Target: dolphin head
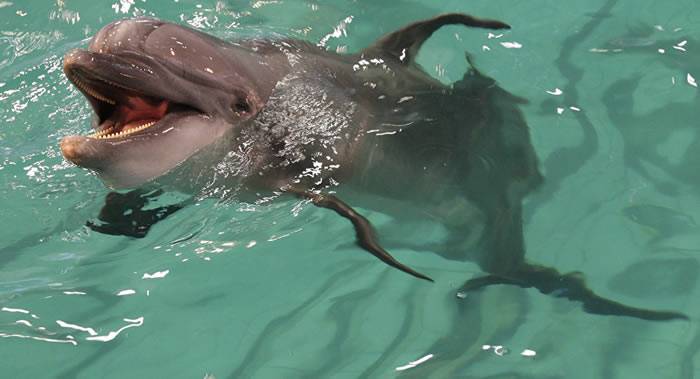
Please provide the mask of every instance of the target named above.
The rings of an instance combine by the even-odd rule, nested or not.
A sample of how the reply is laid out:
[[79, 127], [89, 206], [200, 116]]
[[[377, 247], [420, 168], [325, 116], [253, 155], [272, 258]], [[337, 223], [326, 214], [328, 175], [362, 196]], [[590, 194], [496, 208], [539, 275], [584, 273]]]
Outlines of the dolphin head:
[[228, 43], [189, 28], [152, 19], [133, 19], [113, 22], [99, 31], [91, 41], [88, 48], [72, 50], [64, 56], [64, 71], [67, 77], [88, 99], [95, 114], [92, 134], [66, 137], [61, 140], [60, 147], [64, 157], [77, 165], [95, 171], [108, 186], [115, 188], [135, 187], [165, 174], [202, 149], [215, 143], [228, 133], [234, 135], [241, 126], [257, 114], [270, 90], [264, 64], [260, 64], [261, 56], [252, 49]]

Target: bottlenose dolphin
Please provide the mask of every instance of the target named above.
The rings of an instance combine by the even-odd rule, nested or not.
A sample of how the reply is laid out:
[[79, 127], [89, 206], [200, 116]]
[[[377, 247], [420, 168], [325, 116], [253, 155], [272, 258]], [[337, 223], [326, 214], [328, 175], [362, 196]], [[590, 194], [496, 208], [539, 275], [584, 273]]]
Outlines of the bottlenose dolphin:
[[[335, 212], [353, 222], [358, 245], [391, 266], [424, 280], [433, 279], [397, 261], [382, 247], [370, 222], [349, 204], [380, 210], [394, 216], [428, 217], [443, 225], [449, 236], [444, 245], [430, 247], [437, 253], [452, 259], [474, 259], [488, 275], [467, 281], [461, 290], [475, 290], [491, 284], [511, 284], [582, 302], [586, 311], [599, 314], [616, 314], [655, 320], [685, 318], [680, 313], [640, 310], [600, 297], [587, 288], [580, 274], [560, 274], [556, 270], [526, 263], [521, 216], [521, 199], [543, 182], [526, 123], [518, 107], [526, 101], [507, 92], [471, 65], [463, 79], [448, 87], [425, 73], [414, 61], [423, 43], [441, 26], [453, 24], [490, 29], [509, 29], [506, 23], [459, 14], [446, 14], [409, 25], [385, 36], [357, 54], [339, 55], [303, 41], [288, 39], [254, 39], [226, 42], [186, 27], [151, 19], [120, 20], [107, 25], [92, 39], [87, 50], [73, 50], [65, 55], [64, 68], [67, 77], [89, 100], [96, 115], [91, 136], [66, 136], [61, 142], [62, 154], [76, 165], [92, 170], [110, 187], [168, 186], [188, 191], [214, 187], [234, 188], [239, 198], [265, 192], [296, 195]], [[158, 192], [112, 195], [101, 220], [118, 220], [129, 212], [110, 212], [110, 202], [137, 210]], [[127, 226], [147, 220], [130, 234], [143, 237], [149, 226], [179, 208], [132, 212]]]

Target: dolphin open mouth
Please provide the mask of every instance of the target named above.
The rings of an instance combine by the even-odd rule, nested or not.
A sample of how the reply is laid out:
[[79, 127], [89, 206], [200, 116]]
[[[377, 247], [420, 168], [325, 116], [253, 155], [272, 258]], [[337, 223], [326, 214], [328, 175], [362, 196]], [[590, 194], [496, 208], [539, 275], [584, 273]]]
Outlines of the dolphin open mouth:
[[102, 28], [92, 39], [86, 49], [79, 48], [70, 50], [64, 55], [63, 70], [68, 80], [80, 91], [90, 104], [93, 112], [92, 131], [61, 137], [60, 151], [67, 160], [80, 167], [89, 169], [110, 187], [119, 189], [132, 188], [165, 176], [202, 150], [213, 153], [226, 148], [231, 138], [237, 136], [238, 128], [255, 115], [260, 101], [244, 66], [229, 56], [234, 46], [193, 30], [151, 19], [118, 20]]
[[170, 100], [145, 94], [119, 83], [101, 77], [83, 68], [66, 68], [66, 76], [81, 92], [89, 101], [98, 119], [94, 132], [84, 137], [95, 139], [117, 139], [129, 137], [142, 133], [154, 128], [167, 114], [171, 113], [196, 110], [186, 105], [176, 103]]

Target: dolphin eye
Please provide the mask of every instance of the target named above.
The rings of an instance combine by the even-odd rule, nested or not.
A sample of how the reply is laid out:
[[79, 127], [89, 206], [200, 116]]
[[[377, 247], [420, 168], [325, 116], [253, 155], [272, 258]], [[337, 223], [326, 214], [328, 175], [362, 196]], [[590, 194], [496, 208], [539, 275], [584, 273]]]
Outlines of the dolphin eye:
[[236, 113], [240, 115], [241, 114], [249, 113], [250, 111], [250, 106], [245, 99], [239, 99], [231, 105], [231, 109]]

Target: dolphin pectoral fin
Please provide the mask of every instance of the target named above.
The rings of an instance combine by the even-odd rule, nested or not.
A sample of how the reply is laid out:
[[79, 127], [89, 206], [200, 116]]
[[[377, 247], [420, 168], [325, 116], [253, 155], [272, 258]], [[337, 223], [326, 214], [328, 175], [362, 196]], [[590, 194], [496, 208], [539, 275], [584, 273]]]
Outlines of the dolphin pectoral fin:
[[384, 36], [373, 45], [366, 51], [382, 52], [402, 63], [407, 65], [415, 59], [418, 51], [424, 42], [437, 30], [446, 25], [460, 24], [470, 27], [476, 27], [490, 29], [510, 29], [509, 25], [496, 20], [480, 19], [469, 15], [458, 13], [449, 13], [426, 20], [410, 24], [401, 29]]
[[514, 285], [524, 288], [535, 288], [542, 293], [575, 301], [582, 303], [583, 309], [588, 313], [600, 315], [625, 316], [651, 321], [688, 320], [687, 316], [681, 313], [668, 311], [656, 311], [628, 306], [612, 300], [604, 298], [596, 294], [586, 286], [582, 274], [578, 273], [561, 274], [552, 268], [532, 265], [526, 265], [515, 272], [504, 275], [489, 275], [471, 279], [464, 284], [461, 291], [465, 292], [472, 291], [491, 285], [499, 284]]
[[150, 209], [143, 209], [149, 202], [162, 194], [163, 190], [148, 191], [134, 190], [123, 194], [115, 192], [111, 192], [105, 196], [105, 203], [101, 210], [96, 223], [91, 220], [86, 222], [86, 226], [97, 232], [112, 235], [120, 235], [138, 238], [144, 238], [152, 226], [185, 206], [186, 202]]
[[305, 191], [290, 189], [285, 190], [300, 197], [309, 199], [317, 206], [333, 210], [341, 216], [351, 221], [354, 227], [356, 234], [356, 242], [359, 246], [390, 266], [400, 270], [413, 276], [418, 278], [433, 282], [431, 278], [414, 270], [398, 261], [379, 244], [371, 224], [368, 220], [343, 201], [332, 195], [322, 194]]

